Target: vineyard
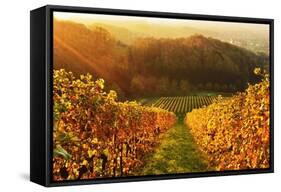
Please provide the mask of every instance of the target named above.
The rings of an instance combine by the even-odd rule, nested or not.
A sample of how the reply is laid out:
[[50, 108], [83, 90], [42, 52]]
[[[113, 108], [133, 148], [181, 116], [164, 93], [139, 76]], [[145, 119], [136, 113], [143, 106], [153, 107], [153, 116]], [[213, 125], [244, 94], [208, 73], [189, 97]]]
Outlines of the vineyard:
[[177, 114], [181, 114], [189, 112], [196, 108], [201, 108], [201, 107], [210, 105], [215, 99], [217, 97], [213, 96], [187, 96], [183, 97], [163, 97], [159, 98], [156, 102], [151, 105], [152, 106], [160, 108], [173, 112]]
[[73, 74], [64, 70], [54, 70], [53, 93], [54, 108], [53, 109], [54, 118], [53, 137], [53, 180], [57, 181], [62, 180], [88, 179], [102, 177], [115, 177], [120, 176], [133, 175], [133, 170], [141, 165], [144, 154], [152, 151], [157, 145], [159, 141], [159, 135], [167, 130], [175, 124], [177, 119], [174, 113], [158, 108], [141, 106], [134, 102], [126, 102], [122, 103], [116, 101], [117, 95], [113, 90], [108, 93], [104, 92], [104, 81], [100, 79], [93, 81], [91, 75], [81, 75], [80, 78], [75, 78]]
[[[268, 25], [243, 27], [246, 23], [237, 23], [232, 27], [221, 22], [221, 27], [206, 26], [204, 22], [168, 21], [172, 28], [164, 23], [165, 19], [148, 18], [129, 19], [129, 26], [126, 22], [127, 17], [105, 18], [87, 14], [85, 20], [83, 14], [75, 15], [75, 18], [65, 17], [60, 13], [53, 16], [53, 42], [52, 113], [52, 165], [52, 181], [81, 180], [91, 179], [169, 175], [184, 173], [199, 173], [230, 170], [243, 170], [269, 168], [270, 164], [270, 85], [269, 78], [270, 60], [268, 48]], [[262, 47], [250, 50], [246, 44], [253, 45], [258, 43]], [[239, 26], [239, 32], [233, 30]], [[261, 35], [255, 32], [262, 31]]]
[[[119, 102], [115, 91], [104, 92], [104, 83], [102, 79], [93, 80], [91, 75], [82, 75], [78, 78], [62, 69], [63, 70], [54, 70], [53, 97], [53, 177], [53, 181], [131, 176], [150, 174], [181, 173], [214, 170], [236, 170], [256, 168], [267, 168], [269, 164], [269, 84], [268, 75], [262, 75], [260, 71], [256, 69], [255, 73], [265, 78], [259, 83], [248, 87], [245, 92], [239, 93], [231, 97], [199, 96], [169, 97], [161, 97], [143, 105], [137, 102]], [[148, 154], [152, 155], [150, 159], [145, 159]]]
[[240, 170], [245, 169], [268, 168], [270, 159], [269, 137], [270, 135], [270, 117], [269, 110], [270, 105], [269, 80], [269, 76], [261, 73], [261, 69], [256, 69], [255, 73], [264, 77], [263, 81], [254, 85], [250, 85], [246, 91], [238, 94], [227, 100], [219, 100], [207, 107], [199, 109], [196, 109], [186, 115], [185, 121], [192, 134], [201, 150], [205, 153], [209, 160], [210, 165], [214, 167], [218, 170]]

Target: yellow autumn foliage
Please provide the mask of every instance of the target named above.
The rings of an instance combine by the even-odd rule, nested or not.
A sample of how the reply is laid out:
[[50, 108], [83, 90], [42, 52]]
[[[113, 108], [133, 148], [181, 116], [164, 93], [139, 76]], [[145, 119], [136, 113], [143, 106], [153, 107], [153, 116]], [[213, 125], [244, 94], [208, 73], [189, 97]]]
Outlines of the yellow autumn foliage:
[[256, 69], [255, 74], [264, 76], [261, 82], [254, 85], [249, 85], [245, 92], [236, 94], [236, 95], [230, 98], [223, 99], [219, 98], [216, 102], [206, 107], [199, 109], [195, 109], [186, 115], [185, 121], [199, 147], [207, 157], [211, 167], [213, 167], [217, 170], [240, 170], [247, 169], [268, 168], [270, 159], [270, 104], [269, 75], [262, 75], [260, 69]]

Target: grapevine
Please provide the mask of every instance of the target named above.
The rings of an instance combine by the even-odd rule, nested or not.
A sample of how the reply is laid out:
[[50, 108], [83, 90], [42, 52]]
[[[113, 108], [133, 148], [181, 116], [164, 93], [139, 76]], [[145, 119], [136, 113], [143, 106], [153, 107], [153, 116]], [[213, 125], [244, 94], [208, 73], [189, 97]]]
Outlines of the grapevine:
[[270, 159], [270, 147], [269, 149], [270, 141], [270, 108], [269, 75], [262, 73], [260, 69], [255, 69], [255, 74], [264, 76], [261, 82], [254, 85], [249, 85], [245, 92], [237, 94], [231, 98], [225, 99], [219, 98], [212, 104], [207, 107], [196, 109], [186, 115], [185, 121], [192, 133], [199, 147], [206, 155], [210, 162], [210, 166], [214, 167], [218, 170], [237, 170], [263, 168], [268, 168]]
[[115, 177], [120, 176], [133, 175], [133, 170], [142, 164], [142, 158], [144, 154], [153, 150], [158, 142], [158, 136], [172, 126], [176, 121], [176, 117], [174, 113], [158, 108], [141, 106], [135, 102], [117, 102], [117, 95], [115, 91], [109, 91], [108, 93], [104, 91], [104, 81], [101, 79], [94, 81], [91, 75], [82, 75], [78, 79], [71, 73], [62, 69], [53, 71], [53, 100], [54, 104], [53, 111], [53, 180], [57, 181], [62, 180], [88, 179], [102, 177]]

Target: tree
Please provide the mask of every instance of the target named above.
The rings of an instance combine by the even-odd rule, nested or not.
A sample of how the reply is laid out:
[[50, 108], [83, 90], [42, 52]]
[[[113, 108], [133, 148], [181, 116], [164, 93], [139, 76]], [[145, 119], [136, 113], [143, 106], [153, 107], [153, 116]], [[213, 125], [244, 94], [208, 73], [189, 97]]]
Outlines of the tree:
[[165, 95], [169, 92], [169, 79], [167, 77], [163, 77], [161, 78], [160, 78], [158, 83], [157, 90], [158, 94]]
[[135, 76], [131, 81], [131, 83], [130, 87], [133, 92], [134, 90], [134, 93], [132, 93], [136, 96], [137, 96], [145, 90], [145, 87], [143, 82], [141, 76]]
[[213, 88], [213, 86], [211, 82], [208, 82], [206, 85], [206, 89], [209, 91], [211, 91]]
[[186, 94], [190, 91], [191, 87], [189, 82], [186, 80], [181, 80], [179, 84], [180, 92], [181, 90], [182, 94]]
[[174, 78], [172, 81], [171, 79], [170, 90], [170, 94], [177, 94], [179, 92], [179, 88], [178, 83]]

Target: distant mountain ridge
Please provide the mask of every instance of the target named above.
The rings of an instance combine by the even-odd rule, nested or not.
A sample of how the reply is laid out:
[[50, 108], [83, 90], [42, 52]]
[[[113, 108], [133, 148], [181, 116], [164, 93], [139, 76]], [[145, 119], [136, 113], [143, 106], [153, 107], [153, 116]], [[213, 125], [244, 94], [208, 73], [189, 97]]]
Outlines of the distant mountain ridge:
[[175, 38], [186, 37], [191, 36], [195, 34], [201, 34], [206, 37], [210, 37], [224, 41], [242, 47], [246, 48], [255, 52], [262, 52], [268, 54], [269, 48], [268, 42], [269, 40], [269, 35], [268, 31], [248, 29], [247, 27], [242, 29], [236, 28], [229, 28], [229, 26], [224, 27], [219, 25], [211, 26], [208, 25], [204, 26], [184, 26], [180, 25], [180, 26], [169, 23], [154, 24], [145, 22], [135, 23], [130, 21], [125, 23], [104, 21], [105, 22], [86, 24], [90, 29], [96, 26], [99, 26], [104, 28], [111, 32], [116, 39], [128, 44], [133, 42], [135, 38], [142, 37], [154, 37], [156, 36], [160, 38]]

